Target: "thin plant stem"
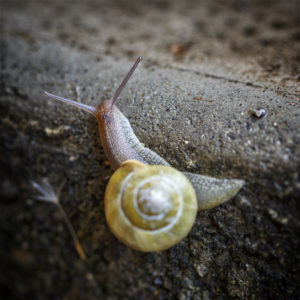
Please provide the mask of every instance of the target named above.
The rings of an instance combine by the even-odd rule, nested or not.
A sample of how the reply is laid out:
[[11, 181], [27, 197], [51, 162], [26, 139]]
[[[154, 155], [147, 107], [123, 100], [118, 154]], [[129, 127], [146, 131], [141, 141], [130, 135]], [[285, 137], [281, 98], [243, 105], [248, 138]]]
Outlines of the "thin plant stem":
[[86, 255], [82, 247], [75, 231], [64, 209], [60, 203], [60, 197], [62, 189], [65, 183], [65, 181], [62, 182], [55, 193], [53, 189], [46, 178], [44, 178], [42, 182], [42, 184], [38, 184], [37, 182], [33, 181], [32, 182], [33, 187], [37, 189], [41, 194], [40, 196], [36, 197], [39, 200], [54, 203], [58, 208], [66, 224], [71, 235], [73, 240], [74, 246], [79, 256], [82, 260], [86, 260]]
[[82, 260], [84, 260], [86, 259], [86, 255], [74, 229], [64, 209], [60, 203], [58, 202], [56, 203], [63, 218], [68, 228], [73, 240], [74, 246], [79, 256]]

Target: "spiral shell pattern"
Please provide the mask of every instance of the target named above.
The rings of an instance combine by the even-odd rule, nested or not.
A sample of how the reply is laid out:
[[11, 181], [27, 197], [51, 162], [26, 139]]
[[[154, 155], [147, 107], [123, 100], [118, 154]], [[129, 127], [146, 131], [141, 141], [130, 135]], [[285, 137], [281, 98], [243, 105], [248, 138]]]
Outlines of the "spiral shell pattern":
[[164, 250], [176, 244], [188, 234], [194, 223], [197, 211], [197, 201], [195, 192], [190, 182], [182, 173], [171, 167], [165, 166], [150, 166], [134, 160], [128, 160], [123, 163], [112, 176], [107, 186], [105, 194], [105, 213], [107, 221], [113, 233], [123, 242], [129, 246], [140, 251], [149, 252]]

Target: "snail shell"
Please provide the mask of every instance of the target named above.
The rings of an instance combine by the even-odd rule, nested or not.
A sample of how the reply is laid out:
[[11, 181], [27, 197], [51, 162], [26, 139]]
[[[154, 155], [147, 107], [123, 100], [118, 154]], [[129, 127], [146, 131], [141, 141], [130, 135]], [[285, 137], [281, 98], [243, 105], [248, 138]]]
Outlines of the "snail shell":
[[182, 173], [171, 167], [158, 165], [150, 166], [135, 160], [129, 160], [122, 163], [121, 167], [115, 171], [107, 186], [105, 194], [105, 213], [108, 224], [114, 234], [123, 242], [129, 246], [137, 250], [147, 252], [160, 251], [168, 248], [179, 242], [187, 235], [193, 226], [198, 208], [196, 194], [191, 183]]

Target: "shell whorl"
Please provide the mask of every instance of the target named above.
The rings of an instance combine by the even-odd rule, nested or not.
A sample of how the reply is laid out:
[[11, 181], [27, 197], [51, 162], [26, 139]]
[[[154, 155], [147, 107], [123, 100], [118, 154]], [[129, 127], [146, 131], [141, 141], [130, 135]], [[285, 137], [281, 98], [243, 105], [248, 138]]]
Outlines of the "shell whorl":
[[134, 160], [130, 160], [123, 163], [119, 169], [114, 173], [108, 184], [105, 194], [105, 210], [106, 218], [111, 229], [118, 238], [126, 244], [135, 249], [146, 252], [158, 251], [166, 249], [176, 244], [188, 234], [194, 223], [197, 211], [197, 201], [195, 192], [191, 184], [182, 173], [173, 168], [165, 166], [149, 166]]

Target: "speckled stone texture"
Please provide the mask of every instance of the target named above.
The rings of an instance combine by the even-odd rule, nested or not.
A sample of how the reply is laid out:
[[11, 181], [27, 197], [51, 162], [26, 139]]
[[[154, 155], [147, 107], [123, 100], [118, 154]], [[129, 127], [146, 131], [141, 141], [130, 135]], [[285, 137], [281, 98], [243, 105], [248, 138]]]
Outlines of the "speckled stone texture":
[[[1, 38], [0, 161], [1, 165], [0, 212], [0, 264], [0, 299], [299, 299], [299, 186], [300, 152], [299, 71], [299, 1], [249, 1], [245, 0], [203, 1], [33, 1], [1, 1]], [[112, 173], [102, 150], [95, 120], [85, 113], [53, 101], [40, 94], [44, 90], [94, 106], [111, 96], [138, 55], [144, 58], [122, 95], [117, 107], [127, 116], [140, 140], [178, 169], [221, 178], [240, 178], [246, 180], [246, 186], [235, 198], [215, 209], [199, 212], [194, 226], [188, 237], [171, 249], [158, 253], [146, 254], [135, 251], [120, 243], [109, 230], [104, 217], [103, 198], [106, 184]], [[60, 199], [87, 255], [85, 262], [79, 259], [66, 226], [56, 206], [35, 200], [36, 192], [31, 181], [39, 182], [46, 177], [55, 191], [65, 181]], [[263, 108], [267, 114], [258, 118], [254, 112]]]

